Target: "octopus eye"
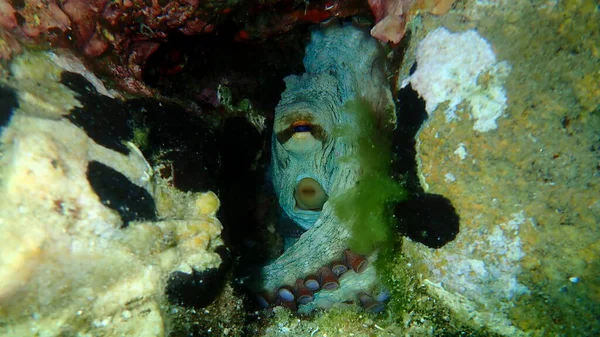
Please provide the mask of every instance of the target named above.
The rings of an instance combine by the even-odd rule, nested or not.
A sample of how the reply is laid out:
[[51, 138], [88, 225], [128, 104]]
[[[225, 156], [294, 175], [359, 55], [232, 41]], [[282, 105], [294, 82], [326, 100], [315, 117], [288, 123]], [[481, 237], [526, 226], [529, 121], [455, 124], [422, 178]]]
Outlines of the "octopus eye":
[[311, 124], [309, 122], [303, 121], [299, 121], [292, 124], [292, 128], [294, 133], [307, 132], [311, 132], [312, 128]]
[[[277, 140], [281, 145], [286, 144], [286, 150], [303, 150], [314, 147], [316, 141], [325, 141], [326, 137], [324, 130], [321, 126], [301, 117], [300, 117], [290, 124], [286, 124], [286, 128], [276, 133]], [[291, 143], [287, 142], [291, 140]]]

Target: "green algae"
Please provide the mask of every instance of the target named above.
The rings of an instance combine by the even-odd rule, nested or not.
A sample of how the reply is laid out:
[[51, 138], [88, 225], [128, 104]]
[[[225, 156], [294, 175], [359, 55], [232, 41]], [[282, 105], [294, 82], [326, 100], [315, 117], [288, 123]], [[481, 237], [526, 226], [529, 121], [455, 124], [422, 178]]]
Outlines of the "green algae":
[[217, 88], [221, 106], [225, 109], [228, 114], [234, 115], [246, 114], [250, 114], [254, 113], [253, 107], [249, 99], [245, 98], [235, 102], [234, 97], [232, 90], [228, 87], [224, 85], [220, 84]]
[[140, 150], [144, 151], [148, 149], [149, 147], [150, 127], [142, 125], [134, 125], [133, 132], [133, 137], [132, 141]]
[[[390, 293], [390, 299], [386, 306], [386, 312], [379, 314], [369, 314], [359, 310], [355, 307], [338, 307], [323, 313], [313, 320], [323, 333], [339, 333], [343, 331], [354, 331], [355, 335], [365, 336], [376, 335], [397, 335], [409, 331], [420, 335], [443, 336], [465, 335], [477, 336], [489, 334], [479, 334], [454, 317], [448, 308], [437, 305], [437, 300], [429, 295], [425, 287], [421, 286], [416, 270], [412, 269], [410, 261], [400, 250], [403, 238], [393, 231], [396, 225], [393, 213], [393, 205], [407, 198], [408, 192], [405, 183], [392, 179], [390, 171], [392, 157], [391, 146], [391, 127], [382, 126], [371, 106], [364, 100], [357, 100], [348, 104], [345, 108], [355, 119], [356, 124], [360, 126], [358, 135], [352, 135], [349, 128], [336, 130], [334, 137], [355, 137], [357, 146], [356, 158], [345, 158], [345, 160], [355, 160], [362, 170], [357, 184], [340, 196], [331, 200], [336, 214], [342, 222], [351, 228], [352, 236], [349, 242], [349, 248], [363, 254], [368, 254], [378, 248], [378, 256], [374, 263], [379, 279]], [[354, 330], [350, 327], [356, 322], [360, 322]]]
[[282, 307], [277, 307], [273, 309], [273, 324], [270, 324], [260, 335], [265, 337], [284, 336], [353, 336], [357, 337], [386, 336], [397, 336], [401, 335], [402, 330], [397, 324], [389, 324], [385, 314], [370, 314], [366, 313], [354, 305], [344, 304], [339, 304], [328, 310], [324, 311], [319, 311], [316, 315], [309, 317], [299, 317], [289, 310]]
[[[391, 154], [391, 139], [390, 135], [391, 127], [381, 125], [382, 121], [378, 118], [371, 105], [365, 99], [358, 99], [348, 103], [345, 107], [346, 112], [353, 116], [358, 127], [335, 130], [334, 135], [343, 138], [355, 137], [357, 146], [356, 153], [356, 158], [346, 158], [346, 160], [356, 160], [361, 169], [361, 174], [357, 183], [342, 195], [331, 199], [336, 214], [342, 222], [349, 226], [352, 232], [352, 236], [349, 242], [349, 248], [362, 254], [368, 254], [378, 247], [385, 246], [389, 247], [392, 242], [393, 236], [391, 231], [394, 225], [391, 210], [391, 203], [400, 201], [406, 198], [407, 192], [404, 186], [390, 176]], [[358, 129], [359, 135], [351, 134]]]

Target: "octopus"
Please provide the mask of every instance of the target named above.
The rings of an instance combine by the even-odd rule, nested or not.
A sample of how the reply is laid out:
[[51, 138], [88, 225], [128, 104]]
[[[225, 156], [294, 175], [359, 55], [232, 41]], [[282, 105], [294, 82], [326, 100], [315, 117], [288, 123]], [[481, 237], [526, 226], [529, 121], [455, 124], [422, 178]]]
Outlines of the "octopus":
[[357, 100], [367, 104], [378, 120], [394, 121], [394, 106], [385, 66], [386, 57], [382, 45], [372, 38], [367, 31], [349, 24], [334, 22], [311, 31], [311, 42], [307, 45], [303, 62], [306, 72], [300, 76], [292, 75], [285, 78], [286, 87], [276, 108], [273, 131], [271, 173], [276, 195], [285, 216], [305, 231], [281, 256], [261, 269], [260, 281], [256, 287], [261, 290], [258, 301], [264, 305], [281, 305], [309, 311], [315, 308], [327, 308], [338, 302], [360, 302], [366, 310], [376, 312], [382, 310], [383, 304], [376, 294], [382, 290], [372, 263], [378, 253], [363, 256], [348, 249], [348, 242], [352, 235], [350, 227], [344, 224], [331, 201], [341, 197], [356, 184], [362, 173], [358, 159], [358, 136], [361, 123], [356, 114], [350, 111]]

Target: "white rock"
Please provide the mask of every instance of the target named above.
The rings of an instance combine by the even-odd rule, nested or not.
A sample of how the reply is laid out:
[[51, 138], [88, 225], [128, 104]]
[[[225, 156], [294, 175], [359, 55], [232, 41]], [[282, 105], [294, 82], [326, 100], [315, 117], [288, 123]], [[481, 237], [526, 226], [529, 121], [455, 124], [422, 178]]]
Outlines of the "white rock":
[[428, 34], [421, 42], [417, 51], [417, 69], [411, 77], [403, 81], [403, 85], [411, 84], [413, 89], [426, 101], [426, 111], [431, 115], [442, 102], [449, 102], [445, 112], [447, 122], [457, 119], [456, 111], [458, 105], [464, 101], [470, 106], [472, 117], [475, 121], [473, 129], [480, 132], [485, 132], [497, 128], [496, 119], [501, 116], [506, 107], [506, 92], [503, 86], [504, 81], [510, 70], [510, 66], [505, 62], [497, 62], [496, 57], [489, 42], [479, 35], [474, 29], [461, 33], [453, 33], [442, 27]]

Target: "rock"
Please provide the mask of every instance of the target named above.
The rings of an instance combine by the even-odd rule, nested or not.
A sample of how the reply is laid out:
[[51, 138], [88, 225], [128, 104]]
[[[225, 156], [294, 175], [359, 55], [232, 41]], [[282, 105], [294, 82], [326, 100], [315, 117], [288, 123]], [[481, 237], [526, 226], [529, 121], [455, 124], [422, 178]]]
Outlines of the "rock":
[[[216, 215], [219, 205], [218, 197], [212, 192], [183, 193], [171, 187], [158, 175], [131, 141], [127, 142], [121, 151], [115, 151], [96, 142], [82, 129], [63, 116], [68, 115], [73, 107], [86, 108], [77, 100], [80, 96], [59, 82], [61, 70], [50, 62], [47, 54], [23, 54], [27, 62], [15, 61], [10, 85], [17, 94], [19, 105], [12, 108], [12, 115], [1, 133], [0, 190], [0, 234], [4, 243], [0, 248], [0, 336], [87, 334], [110, 336], [162, 336], [166, 334], [165, 323], [167, 298], [165, 288], [170, 274], [182, 272], [201, 272], [219, 267], [222, 259], [214, 249], [222, 245], [220, 235], [222, 228]], [[41, 65], [50, 70], [42, 75], [32, 68]]]
[[[580, 88], [577, 81], [565, 81], [575, 68], [577, 74], [598, 71], [598, 56], [593, 47], [584, 47], [575, 55], [565, 51], [580, 45], [569, 40], [567, 31], [556, 39], [556, 32], [566, 14], [573, 10], [583, 13], [593, 21], [598, 19], [598, 12], [585, 12], [586, 4], [525, 7], [518, 4], [485, 4], [467, 1], [462, 9], [457, 9], [441, 19], [425, 18], [421, 29], [416, 32], [402, 67], [400, 80], [410, 84], [425, 101], [428, 118], [418, 134], [416, 145], [419, 181], [425, 192], [439, 194], [451, 201], [460, 217], [460, 229], [455, 239], [437, 250], [406, 239], [402, 250], [430, 296], [472, 328], [507, 336], [543, 335], [596, 335], [600, 332], [598, 298], [600, 282], [597, 276], [600, 235], [597, 228], [600, 217], [600, 184], [598, 177], [599, 144], [597, 134], [600, 123], [598, 114], [590, 113], [589, 106], [577, 101], [571, 92]], [[407, 74], [416, 59], [416, 71], [411, 75]], [[567, 23], [573, 32], [584, 28]], [[597, 43], [599, 37], [596, 33], [588, 38]], [[459, 17], [470, 18], [467, 24]]]

